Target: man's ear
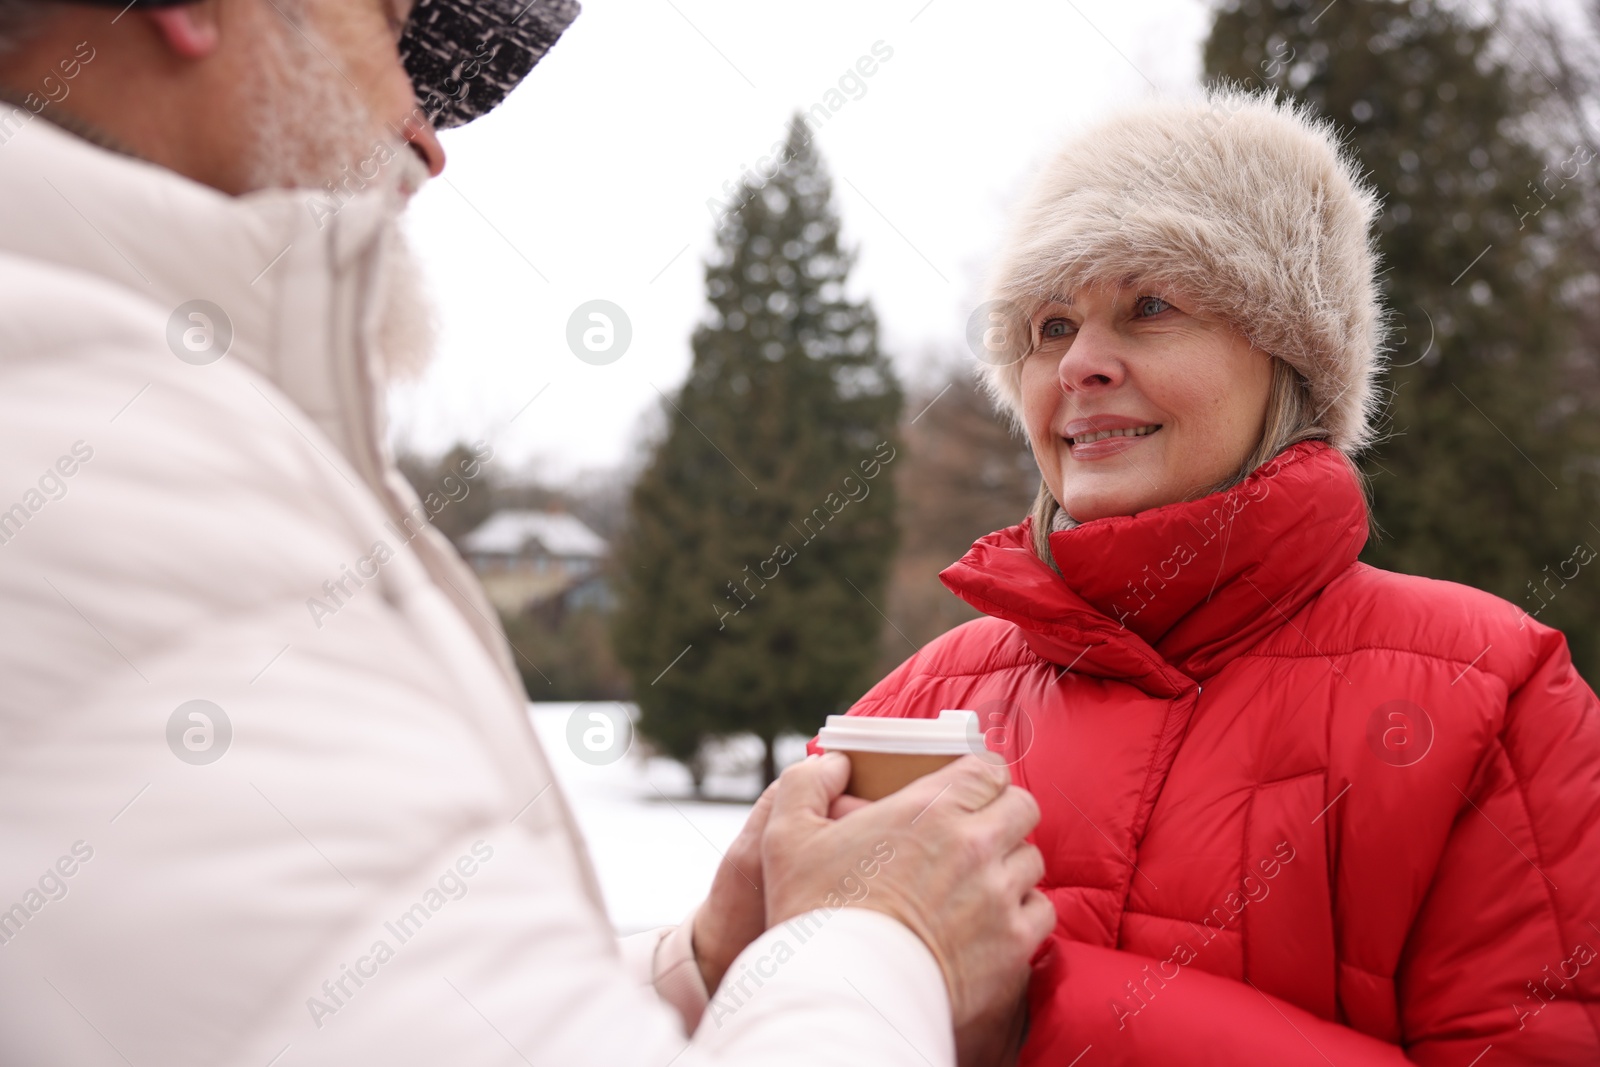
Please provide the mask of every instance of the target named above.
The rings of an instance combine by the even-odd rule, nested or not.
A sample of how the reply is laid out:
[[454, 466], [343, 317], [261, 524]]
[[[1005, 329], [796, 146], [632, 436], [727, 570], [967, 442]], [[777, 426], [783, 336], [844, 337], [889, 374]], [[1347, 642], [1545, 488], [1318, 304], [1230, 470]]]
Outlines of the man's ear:
[[196, 0], [191, 3], [184, 3], [156, 8], [143, 13], [167, 46], [177, 55], [186, 59], [201, 59], [212, 53], [219, 42], [218, 0]]

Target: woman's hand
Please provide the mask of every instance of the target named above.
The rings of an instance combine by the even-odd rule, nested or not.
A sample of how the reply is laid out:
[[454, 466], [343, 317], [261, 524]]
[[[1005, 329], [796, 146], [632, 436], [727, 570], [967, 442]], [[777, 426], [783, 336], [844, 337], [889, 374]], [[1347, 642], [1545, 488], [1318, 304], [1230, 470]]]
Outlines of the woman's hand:
[[697, 911], [693, 921], [692, 941], [695, 955], [708, 994], [714, 994], [724, 975], [740, 952], [766, 929], [761, 853], [762, 840], [777, 785], [775, 781], [759, 797], [740, 833], [723, 857], [706, 900]]

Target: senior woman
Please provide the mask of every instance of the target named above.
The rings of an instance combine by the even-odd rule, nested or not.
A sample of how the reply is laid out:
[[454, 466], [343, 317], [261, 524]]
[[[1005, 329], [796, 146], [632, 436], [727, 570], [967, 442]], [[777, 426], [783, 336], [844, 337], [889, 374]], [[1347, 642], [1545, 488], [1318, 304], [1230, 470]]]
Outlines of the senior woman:
[[[1600, 1063], [1600, 705], [1572, 666], [1563, 636], [1502, 599], [1462, 585], [1377, 570], [1357, 561], [1371, 518], [1354, 456], [1371, 441], [1385, 332], [1369, 232], [1378, 204], [1327, 126], [1280, 99], [1220, 88], [1197, 100], [1151, 99], [1077, 136], [1044, 167], [1001, 255], [989, 295], [1017, 323], [986, 370], [994, 393], [1025, 430], [1044, 481], [1027, 521], [983, 538], [941, 580], [986, 616], [936, 639], [869, 692], [852, 714], [930, 717], [945, 708], [975, 708], [1044, 814], [1036, 833], [1059, 922], [1034, 965], [1021, 1061], [1031, 1064], [1467, 1064]], [[965, 1061], [992, 1058], [1004, 1019], [990, 1033], [961, 1035]]]

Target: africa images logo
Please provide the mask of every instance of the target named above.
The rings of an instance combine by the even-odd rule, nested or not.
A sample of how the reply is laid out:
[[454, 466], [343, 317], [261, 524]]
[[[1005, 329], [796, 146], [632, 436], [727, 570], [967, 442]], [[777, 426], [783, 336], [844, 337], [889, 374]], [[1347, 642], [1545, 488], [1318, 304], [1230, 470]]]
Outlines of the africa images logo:
[[219, 705], [207, 700], [195, 699], [183, 703], [170, 714], [165, 730], [168, 747], [179, 760], [192, 765], [206, 765], [217, 761], [225, 754], [231, 743], [232, 735], [231, 721], [226, 713]]
[[1434, 740], [1434, 728], [1430, 715], [1420, 706], [1402, 698], [1381, 703], [1369, 716], [1366, 733], [1369, 748], [1384, 763], [1397, 767], [1406, 767], [1416, 764], [1428, 754]]

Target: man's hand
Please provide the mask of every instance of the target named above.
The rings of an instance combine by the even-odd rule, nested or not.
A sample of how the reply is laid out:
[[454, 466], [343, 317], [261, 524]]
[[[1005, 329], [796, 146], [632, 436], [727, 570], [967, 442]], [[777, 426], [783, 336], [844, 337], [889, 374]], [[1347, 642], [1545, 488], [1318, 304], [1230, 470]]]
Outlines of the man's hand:
[[1011, 1004], [1000, 1003], [995, 1009], [957, 1029], [955, 1035], [958, 1067], [1014, 1067], [1018, 1062], [1026, 1031], [1028, 1008], [1025, 979]]
[[[848, 757], [832, 754], [789, 767], [780, 778], [762, 847], [765, 872], [766, 923], [770, 927], [816, 908], [840, 906], [839, 883], [868, 864], [874, 872], [861, 895], [852, 894], [841, 903], [876, 909], [904, 923], [926, 943], [940, 965], [949, 991], [954, 1025], [959, 1028], [1010, 1012], [1027, 980], [1030, 956], [1055, 925], [1054, 908], [1035, 886], [1045, 870], [1041, 853], [1024, 839], [1040, 819], [1037, 805], [1026, 791], [1010, 785], [1008, 770], [970, 755], [874, 804], [837, 804], [849, 776]], [[887, 843], [893, 860], [872, 864]]]
[[[726, 852], [715, 875], [711, 891], [694, 916], [692, 938], [695, 957], [708, 994], [714, 994], [726, 972], [741, 951], [766, 929], [761, 843], [779, 783], [775, 780], [759, 797], [738, 837]], [[870, 802], [843, 794], [833, 801], [828, 817], [837, 818], [866, 805]]]
[[759, 797], [740, 833], [723, 857], [707, 899], [694, 915], [692, 939], [695, 956], [708, 994], [714, 994], [722, 978], [740, 952], [766, 929], [761, 847], [762, 840], [778, 785], [775, 781]]

